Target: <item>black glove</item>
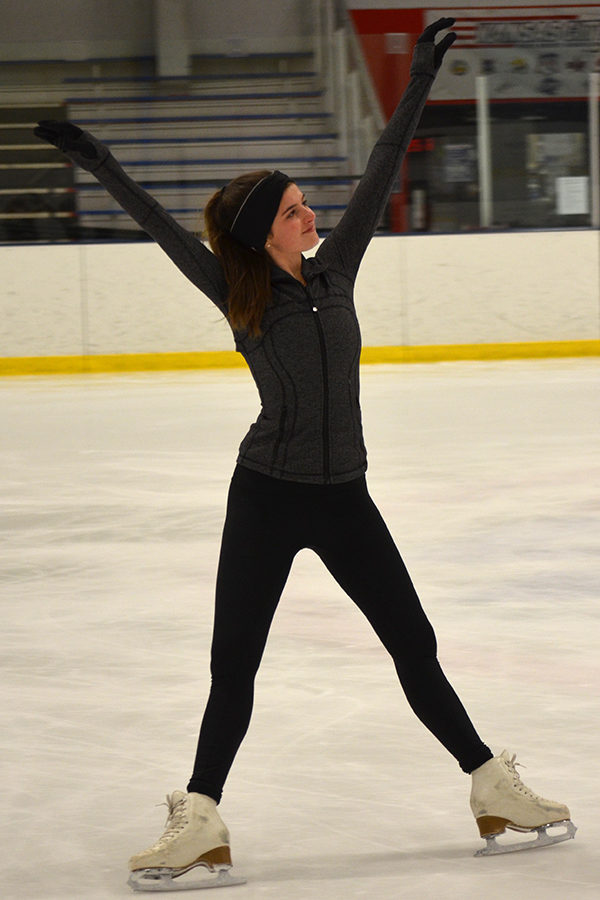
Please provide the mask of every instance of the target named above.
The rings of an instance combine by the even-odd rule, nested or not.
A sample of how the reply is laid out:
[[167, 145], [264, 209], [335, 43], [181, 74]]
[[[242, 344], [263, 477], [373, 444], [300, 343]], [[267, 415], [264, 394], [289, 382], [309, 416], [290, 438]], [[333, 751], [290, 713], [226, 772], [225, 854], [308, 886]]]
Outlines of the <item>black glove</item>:
[[38, 127], [34, 129], [34, 135], [48, 142], [67, 154], [72, 151], [77, 153], [86, 159], [98, 159], [98, 154], [96, 148], [86, 137], [82, 129], [67, 121], [46, 120], [38, 123]]
[[[435, 38], [438, 33], [451, 27], [457, 21], [453, 18], [441, 18], [426, 28], [418, 39], [417, 43], [425, 43], [434, 42]], [[434, 63], [437, 70], [440, 67], [444, 56], [448, 49], [455, 42], [457, 35], [453, 32], [449, 32], [434, 48]]]

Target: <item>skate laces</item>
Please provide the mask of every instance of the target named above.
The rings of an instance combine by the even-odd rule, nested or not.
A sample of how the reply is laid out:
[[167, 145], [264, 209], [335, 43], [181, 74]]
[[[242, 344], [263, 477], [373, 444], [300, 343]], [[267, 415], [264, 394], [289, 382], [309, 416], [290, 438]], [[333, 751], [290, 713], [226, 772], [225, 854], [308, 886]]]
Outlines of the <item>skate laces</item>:
[[183, 795], [177, 800], [174, 799], [174, 795], [166, 795], [166, 802], [158, 805], [168, 807], [168, 815], [165, 824], [165, 831], [154, 845], [152, 849], [158, 848], [169, 841], [183, 830], [188, 823], [187, 808], [187, 796]]
[[521, 793], [527, 795], [530, 799], [537, 800], [541, 800], [542, 799], [523, 783], [516, 767], [526, 768], [524, 765], [516, 761], [516, 754], [513, 754], [511, 758], [506, 751], [502, 754], [502, 758], [507, 768], [513, 779], [513, 787]]

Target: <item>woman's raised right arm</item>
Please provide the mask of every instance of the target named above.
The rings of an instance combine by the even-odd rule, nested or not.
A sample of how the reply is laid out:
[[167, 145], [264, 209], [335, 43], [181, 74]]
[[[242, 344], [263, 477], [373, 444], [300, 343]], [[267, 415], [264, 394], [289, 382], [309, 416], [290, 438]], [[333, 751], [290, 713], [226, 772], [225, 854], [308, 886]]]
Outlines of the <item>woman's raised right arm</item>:
[[59, 121], [42, 121], [35, 130], [36, 135], [54, 145], [68, 156], [71, 161], [92, 174], [98, 180], [120, 205], [154, 240], [165, 252], [185, 276], [225, 313], [228, 290], [222, 268], [216, 257], [198, 238], [175, 221], [160, 204], [127, 175], [110, 152], [109, 148], [88, 132], [69, 122]]

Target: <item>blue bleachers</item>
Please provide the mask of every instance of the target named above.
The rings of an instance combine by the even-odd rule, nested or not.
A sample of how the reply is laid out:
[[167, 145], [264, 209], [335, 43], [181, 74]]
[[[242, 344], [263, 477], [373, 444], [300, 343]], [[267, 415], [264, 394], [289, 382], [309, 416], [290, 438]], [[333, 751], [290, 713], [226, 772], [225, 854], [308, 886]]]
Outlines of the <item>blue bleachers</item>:
[[[345, 207], [355, 184], [344, 156], [339, 155], [335, 117], [325, 106], [323, 88], [313, 70], [310, 53], [285, 54], [207, 55], [191, 59], [192, 72], [184, 77], [156, 78], [153, 58], [96, 60], [57, 64], [61, 81], [48, 78], [53, 110], [47, 114], [37, 111], [38, 118], [67, 118], [92, 131], [109, 145], [126, 170], [184, 224], [196, 230], [205, 201], [217, 189], [241, 171], [262, 168], [279, 168], [290, 173], [305, 192], [318, 194], [313, 203], [324, 229], [332, 227]], [[75, 167], [61, 184], [70, 191], [70, 215], [77, 213], [80, 233], [132, 233], [139, 230], [90, 174]], [[30, 174], [18, 190], [42, 193], [47, 184], [48, 205], [59, 213], [56, 177], [48, 176], [52, 166], [64, 168], [64, 157], [29, 137], [30, 144], [21, 144], [21, 158], [36, 160], [38, 174]], [[19, 179], [19, 164], [15, 164], [10, 184]], [[53, 68], [48, 60], [31, 64]], [[65, 201], [61, 201], [60, 215], [65, 215]], [[32, 123], [22, 123], [30, 131]]]
[[[281, 168], [297, 179], [303, 190], [318, 189], [319, 199], [315, 204], [322, 226], [328, 229], [339, 219], [354, 186], [344, 157], [339, 154], [334, 116], [325, 108], [323, 90], [311, 67], [305, 65], [295, 71], [271, 71], [213, 72], [191, 75], [184, 85], [179, 77], [159, 80], [150, 75], [88, 79], [68, 78], [67, 87], [79, 89], [67, 98], [69, 117], [105, 140], [126, 170], [184, 224], [198, 228], [198, 218], [209, 195], [241, 171], [263, 168]], [[80, 220], [100, 222], [105, 226], [134, 227], [87, 173], [77, 171]], [[244, 60], [237, 58], [237, 67], [243, 67]], [[205, 68], [211, 63], [204, 57]]]

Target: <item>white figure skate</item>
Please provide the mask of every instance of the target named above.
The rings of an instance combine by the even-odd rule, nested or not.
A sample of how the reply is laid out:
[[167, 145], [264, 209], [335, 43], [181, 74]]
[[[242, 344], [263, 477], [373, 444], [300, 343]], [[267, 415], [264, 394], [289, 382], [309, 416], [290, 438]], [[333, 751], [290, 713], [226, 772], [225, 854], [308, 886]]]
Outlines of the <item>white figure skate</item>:
[[[490, 760], [472, 773], [472, 788], [470, 802], [481, 836], [486, 839], [486, 847], [476, 852], [476, 857], [532, 849], [557, 843], [574, 838], [577, 829], [571, 821], [569, 809], [564, 805], [541, 798], [523, 784], [516, 769], [516, 758], [504, 750], [501, 755]], [[503, 844], [495, 839], [508, 829], [523, 833], [537, 833], [537, 839]]]
[[[232, 866], [229, 833], [218, 813], [216, 802], [211, 798], [201, 794], [177, 791], [167, 796], [168, 815], [165, 832], [153, 846], [129, 860], [130, 877], [128, 883], [134, 891], [158, 892], [232, 886], [245, 883], [245, 879], [231, 876], [229, 870]], [[197, 866], [207, 870], [206, 877], [188, 881], [175, 881]]]

